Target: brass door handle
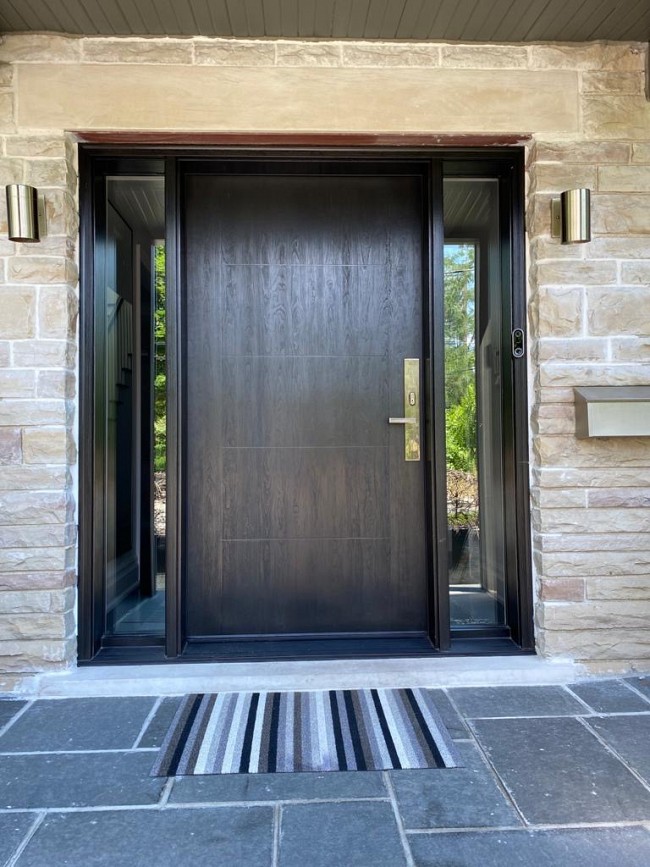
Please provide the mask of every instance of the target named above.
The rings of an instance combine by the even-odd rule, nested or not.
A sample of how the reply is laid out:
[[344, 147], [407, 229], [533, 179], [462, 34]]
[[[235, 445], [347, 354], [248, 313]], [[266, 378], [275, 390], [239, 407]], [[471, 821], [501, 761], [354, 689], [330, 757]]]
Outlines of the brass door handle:
[[420, 460], [420, 418], [421, 414], [420, 399], [420, 361], [416, 358], [405, 358], [403, 362], [404, 412], [403, 417], [389, 417], [388, 424], [404, 424], [404, 460], [408, 462]]

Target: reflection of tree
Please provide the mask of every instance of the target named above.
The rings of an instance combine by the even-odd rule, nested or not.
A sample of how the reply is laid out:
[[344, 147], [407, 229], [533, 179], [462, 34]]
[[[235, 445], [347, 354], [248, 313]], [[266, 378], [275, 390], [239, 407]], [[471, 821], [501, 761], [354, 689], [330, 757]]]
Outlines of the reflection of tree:
[[477, 442], [476, 397], [475, 384], [475, 246], [470, 244], [446, 244], [444, 263], [445, 323], [445, 392], [447, 463], [448, 468], [472, 474], [476, 474]]
[[166, 294], [165, 271], [165, 247], [157, 244], [154, 248], [154, 291], [155, 295], [154, 324], [155, 359], [154, 382], [154, 467], [156, 472], [163, 472], [166, 468], [166, 323], [165, 306]]

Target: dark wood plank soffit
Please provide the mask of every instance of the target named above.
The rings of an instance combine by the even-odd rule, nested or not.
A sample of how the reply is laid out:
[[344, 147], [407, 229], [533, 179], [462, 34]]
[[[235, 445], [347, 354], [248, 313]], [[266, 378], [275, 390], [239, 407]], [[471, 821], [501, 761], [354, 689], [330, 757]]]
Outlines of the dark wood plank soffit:
[[496, 147], [521, 145], [532, 139], [531, 134], [466, 134], [360, 133], [249, 133], [134, 131], [72, 131], [78, 141], [83, 143], [109, 145], [189, 146], [260, 147], [282, 146], [287, 147], [396, 147], [410, 148], [421, 147]]

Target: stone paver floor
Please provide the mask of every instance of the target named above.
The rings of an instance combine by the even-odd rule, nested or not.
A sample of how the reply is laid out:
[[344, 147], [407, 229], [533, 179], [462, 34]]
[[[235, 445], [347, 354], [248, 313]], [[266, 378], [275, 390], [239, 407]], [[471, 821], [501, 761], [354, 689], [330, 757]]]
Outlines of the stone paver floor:
[[464, 759], [463, 769], [349, 773], [210, 776], [161, 779], [149, 776], [156, 753], [177, 705], [177, 698], [119, 698], [0, 700], [0, 864], [22, 867], [217, 865], [221, 867], [373, 867], [411, 865], [446, 867], [489, 867], [513, 864], [529, 867], [642, 867], [650, 864], [650, 678], [636, 677], [559, 686], [458, 688], [435, 691], [439, 707]]

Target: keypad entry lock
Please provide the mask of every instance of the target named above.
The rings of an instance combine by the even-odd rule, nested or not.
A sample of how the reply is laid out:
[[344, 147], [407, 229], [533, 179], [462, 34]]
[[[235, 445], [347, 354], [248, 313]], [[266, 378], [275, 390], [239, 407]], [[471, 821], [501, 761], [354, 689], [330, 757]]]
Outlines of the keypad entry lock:
[[406, 462], [419, 461], [421, 448], [420, 425], [420, 360], [416, 358], [405, 358], [404, 363], [404, 417], [392, 417], [388, 419], [389, 424], [404, 425], [404, 458]]

